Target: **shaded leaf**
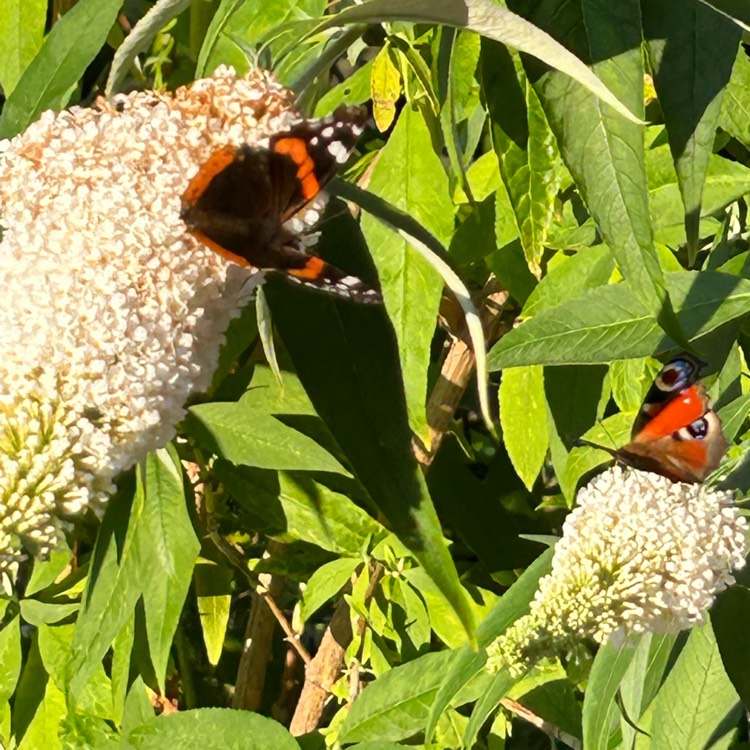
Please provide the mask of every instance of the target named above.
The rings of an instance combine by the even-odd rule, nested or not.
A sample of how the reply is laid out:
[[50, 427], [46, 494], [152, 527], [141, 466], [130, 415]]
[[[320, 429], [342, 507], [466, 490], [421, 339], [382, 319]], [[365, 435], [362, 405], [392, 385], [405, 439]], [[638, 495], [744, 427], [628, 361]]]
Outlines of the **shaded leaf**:
[[742, 586], [735, 586], [720, 594], [711, 610], [711, 622], [724, 668], [735, 689], [746, 706], [750, 704], [750, 635], [746, 626], [750, 618], [750, 591]]
[[186, 422], [189, 432], [202, 444], [218, 455], [237, 465], [253, 466], [258, 468], [318, 471], [346, 473], [340, 463], [315, 441], [271, 416], [255, 409], [241, 401], [237, 403], [209, 403], [191, 407]]
[[[452, 560], [445, 546], [441, 528], [412, 450], [397, 348], [393, 331], [382, 309], [339, 301], [269, 280], [267, 291], [277, 328], [316, 411], [325, 422], [347, 458], [356, 476], [399, 538], [414, 554], [454, 607], [467, 631], [472, 631], [472, 618]], [[346, 248], [349, 269], [356, 273], [363, 263], [364, 249], [351, 231], [351, 220], [342, 216], [328, 223], [319, 247], [331, 241], [330, 248]], [[310, 337], [309, 331], [320, 332]]]

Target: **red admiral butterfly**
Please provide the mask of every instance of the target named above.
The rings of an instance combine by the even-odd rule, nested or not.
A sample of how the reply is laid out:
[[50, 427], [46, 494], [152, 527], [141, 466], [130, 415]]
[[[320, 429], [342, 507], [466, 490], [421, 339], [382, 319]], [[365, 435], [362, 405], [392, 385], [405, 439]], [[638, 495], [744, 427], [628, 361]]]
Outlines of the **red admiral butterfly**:
[[636, 418], [631, 433], [631, 442], [616, 451], [603, 448], [623, 463], [634, 468], [659, 474], [675, 482], [700, 483], [717, 468], [728, 447], [718, 416], [710, 407], [705, 388], [698, 380], [700, 369], [705, 364], [688, 353], [682, 353], [663, 367], [648, 392]]
[[360, 107], [339, 107], [331, 117], [315, 121], [305, 120], [285, 131], [271, 136], [267, 149], [246, 144], [236, 148], [228, 146], [216, 151], [203, 165], [190, 182], [182, 197], [181, 217], [192, 234], [209, 248], [239, 265], [283, 273], [290, 280], [359, 302], [382, 303], [380, 293], [359, 279], [332, 266], [305, 249], [305, 234], [293, 231], [294, 220], [320, 192], [347, 159], [363, 129], [367, 114]]

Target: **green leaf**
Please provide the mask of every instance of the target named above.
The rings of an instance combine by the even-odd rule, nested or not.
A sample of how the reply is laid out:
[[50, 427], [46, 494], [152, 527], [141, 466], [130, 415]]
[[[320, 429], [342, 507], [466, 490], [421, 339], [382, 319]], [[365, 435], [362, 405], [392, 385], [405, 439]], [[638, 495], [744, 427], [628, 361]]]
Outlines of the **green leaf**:
[[[317, 545], [336, 554], [350, 556], [357, 556], [371, 539], [384, 534], [383, 527], [353, 502], [351, 498], [303, 475], [271, 472], [233, 466], [218, 461], [215, 467], [216, 475], [233, 495], [244, 511], [242, 515], [250, 527], [286, 542], [298, 540]], [[355, 494], [357, 488], [352, 486], [350, 493]]]
[[217, 665], [222, 654], [230, 612], [234, 574], [233, 570], [207, 561], [201, 561], [195, 567], [195, 587], [198, 611], [204, 642], [209, 663], [213, 666]]
[[663, 0], [660, 3], [642, 3], [644, 32], [660, 106], [662, 110], [684, 204], [689, 265], [694, 263], [698, 248], [702, 193], [720, 112], [722, 93], [730, 78], [733, 64], [741, 36], [741, 30], [731, 21], [696, 0]]
[[750, 32], [750, 10], [744, 0], [702, 0], [705, 4], [732, 19], [743, 29]]
[[614, 259], [608, 248], [604, 245], [582, 248], [573, 256], [563, 256], [547, 273], [531, 293], [524, 304], [522, 317], [526, 319], [532, 317], [544, 310], [558, 305], [570, 299], [582, 296], [587, 290], [607, 284], [611, 277], [615, 267]]
[[[692, 630], [685, 646], [644, 717], [642, 728], [651, 734], [649, 747], [688, 750], [707, 746], [710, 738], [720, 731], [724, 721], [731, 723], [730, 712], [739, 708], [737, 695], [724, 669], [711, 625], [707, 623]], [[641, 736], [635, 746], [640, 747]]]
[[38, 750], [43, 747], [47, 750], [63, 750], [63, 745], [59, 737], [60, 726], [67, 714], [65, 694], [59, 689], [53, 680], [47, 681], [43, 699], [37, 707], [32, 720], [19, 745], [17, 750]]
[[77, 622], [75, 636], [71, 646], [66, 681], [70, 686], [73, 695], [82, 689], [99, 666], [106, 652], [124, 625], [132, 615], [142, 590], [143, 577], [155, 575], [146, 560], [146, 568], [142, 568], [137, 548], [138, 525], [144, 512], [144, 491], [139, 481], [132, 503], [124, 492], [110, 501], [99, 531], [92, 557], [91, 568], [87, 589]]
[[[21, 672], [22, 654], [20, 622], [18, 617], [13, 617], [0, 631], [0, 706], [5, 707], [15, 690]], [[3, 713], [0, 722], [0, 745], [5, 743], [10, 744], [10, 738], [11, 728], [8, 714]]]
[[339, 742], [344, 743], [373, 739], [386, 740], [396, 740], [408, 737], [422, 728], [429, 708], [452, 656], [451, 652], [436, 652], [427, 654], [388, 672], [379, 678], [357, 697], [346, 716], [339, 735]]
[[[479, 626], [477, 632], [477, 645], [479, 649], [485, 649], [517, 619], [528, 613], [530, 603], [537, 589], [539, 580], [550, 571], [553, 552], [550, 548], [539, 556], [500, 599]], [[425, 734], [428, 740], [432, 737], [440, 717], [463, 688], [478, 674], [482, 671], [486, 660], [486, 655], [483, 650], [477, 651], [470, 645], [465, 645], [453, 654], [453, 658], [446, 667], [445, 673], [430, 709]]]
[[464, 747], [472, 747], [482, 726], [498, 707], [501, 699], [507, 695], [517, 680], [505, 671], [503, 671], [495, 675], [488, 689], [483, 692], [473, 709], [463, 737]]
[[[371, 306], [355, 305], [270, 281], [267, 290], [277, 328], [311, 400], [348, 460], [356, 476], [399, 538], [413, 553], [455, 608], [467, 632], [472, 630], [472, 618], [453, 562], [445, 546], [441, 528], [420, 470], [413, 455], [397, 349], [393, 331], [382, 309]], [[342, 230], [353, 227], [349, 217], [343, 215], [329, 223], [319, 246], [323, 256], [326, 243], [339, 239], [339, 247], [347, 248], [348, 268], [357, 273], [365, 251], [354, 232]]]
[[[565, 497], [572, 500], [579, 481], [584, 475], [601, 465], [612, 460], [612, 456], [606, 452], [588, 447], [573, 447], [569, 454], [563, 470], [558, 469], [561, 488]], [[620, 447], [628, 442], [629, 437], [634, 418], [634, 413], [617, 413], [596, 424], [582, 436], [585, 440], [614, 449]]]
[[381, 23], [388, 20], [417, 21], [465, 28], [534, 56], [579, 82], [612, 107], [624, 117], [636, 122], [640, 121], [640, 116], [636, 116], [571, 52], [538, 27], [491, 0], [410, 0], [407, 4], [400, 0], [372, 0], [343, 11], [321, 27], [325, 28], [344, 24], [368, 22]]
[[500, 385], [500, 418], [503, 431], [504, 444], [515, 469], [527, 488], [531, 489], [543, 465], [549, 443], [549, 438], [543, 368], [538, 366], [509, 369], [504, 373]]
[[20, 609], [21, 615], [25, 622], [38, 627], [42, 624], [49, 624], [59, 622], [79, 610], [80, 606], [77, 602], [67, 603], [53, 603], [37, 601], [33, 599], [25, 599], [20, 602]]
[[[461, 623], [449, 602], [422, 568], [415, 567], [402, 572], [403, 578], [411, 584], [425, 603], [429, 617], [429, 625], [441, 641], [451, 648], [457, 649], [465, 645], [465, 636], [461, 627]], [[497, 599], [483, 590], [484, 602], [470, 599], [469, 603], [474, 609], [476, 619], [480, 621]]]
[[736, 57], [730, 80], [722, 98], [719, 122], [720, 127], [746, 146], [750, 145], [750, 62], [743, 46], [740, 46], [736, 53]]
[[23, 72], [17, 85], [6, 100], [0, 119], [0, 138], [10, 138], [23, 130], [46, 109], [60, 109], [67, 103], [71, 93], [86, 68], [103, 46], [122, 4], [122, 0], [80, 0], [55, 25], [47, 37], [38, 53]]
[[[272, 47], [275, 59], [279, 51], [289, 39], [289, 29], [292, 22], [306, 22], [321, 15], [325, 8], [324, 0], [265, 0], [261, 3], [249, 3], [242, 0], [223, 0], [206, 33], [198, 58], [196, 76], [201, 77], [209, 74], [220, 64], [232, 65], [237, 71], [244, 73], [250, 66], [248, 51], [265, 44]], [[304, 53], [314, 48], [300, 43], [299, 35], [295, 34], [297, 52]]]
[[[620, 726], [624, 747], [633, 747], [640, 728], [637, 723], [644, 710], [650, 703], [658, 691], [668, 666], [672, 649], [678, 636], [674, 634], [659, 635], [648, 633], [639, 638], [635, 655], [620, 685], [621, 702], [625, 712], [620, 711]], [[634, 722], [637, 729], [627, 721]]]
[[[650, 210], [655, 234], [658, 239], [672, 245], [677, 245], [685, 242], [684, 219], [684, 205], [680, 197], [679, 189], [669, 149], [665, 145], [650, 148], [647, 152], [647, 166], [650, 190]], [[705, 217], [716, 212], [730, 204], [750, 191], [750, 169], [743, 165], [720, 156], [711, 154], [708, 158], [707, 174], [703, 188], [701, 215]], [[679, 232], [675, 232], [674, 228], [679, 228]]]
[[636, 650], [630, 642], [619, 648], [606, 644], [597, 653], [592, 666], [584, 698], [583, 709], [583, 743], [586, 748], [607, 750], [608, 739], [619, 718], [619, 709], [615, 699], [622, 679], [636, 654]]
[[0, 16], [3, 20], [0, 30], [0, 84], [6, 97], [11, 94], [24, 70], [37, 53], [43, 42], [47, 9], [47, 0], [0, 0]]
[[193, 568], [200, 549], [200, 542], [193, 528], [187, 507], [180, 461], [172, 448], [159, 450], [147, 456], [143, 475], [144, 505], [138, 528], [137, 547], [141, 570], [150, 572], [141, 581], [150, 654], [157, 678], [163, 691], [170, 650], [191, 580]]
[[303, 622], [307, 621], [322, 605], [338, 594], [350, 578], [355, 569], [361, 564], [362, 559], [344, 557], [330, 562], [315, 571], [306, 584], [301, 601], [300, 610], [300, 617]]
[[[62, 688], [65, 680], [65, 670], [75, 629], [73, 624], [52, 626], [41, 623], [38, 632], [39, 651], [45, 668], [55, 682]], [[102, 664], [99, 664], [88, 680], [83, 690], [78, 691], [74, 702], [77, 712], [106, 719], [112, 719], [112, 692], [110, 679], [106, 675]]]
[[393, 61], [390, 45], [387, 43], [380, 49], [373, 62], [370, 79], [370, 93], [373, 104], [373, 116], [376, 126], [381, 132], [385, 132], [392, 124], [396, 114], [396, 103], [401, 93], [401, 76], [399, 70]]
[[493, 145], [498, 157], [502, 177], [513, 208], [521, 242], [529, 268], [537, 278], [542, 274], [540, 265], [555, 207], [555, 199], [560, 182], [559, 156], [555, 139], [550, 129], [538, 98], [525, 74], [517, 56], [511, 56], [504, 47], [496, 43], [485, 42], [482, 46], [482, 75], [483, 87], [492, 124]]
[[237, 403], [209, 403], [191, 407], [186, 422], [187, 429], [197, 440], [211, 451], [235, 464], [262, 468], [295, 470], [322, 471], [346, 474], [345, 470], [338, 461], [312, 439], [275, 418], [241, 401]]
[[128, 74], [136, 58], [139, 53], [148, 51], [157, 34], [169, 23], [191, 4], [191, 0], [158, 0], [136, 24], [116, 51], [111, 66], [105, 89], [105, 96], [110, 97], [117, 91]]
[[274, 375], [278, 384], [282, 386], [282, 377], [276, 356], [275, 347], [273, 336], [273, 328], [271, 315], [261, 284], [256, 291], [256, 317], [259, 336], [265, 357], [270, 369]]
[[[394, 327], [398, 342], [410, 424], [415, 433], [427, 444], [429, 433], [425, 411], [430, 352], [442, 286], [440, 276], [406, 241], [369, 214], [363, 214], [362, 229], [377, 267], [385, 304]], [[448, 179], [438, 156], [433, 149], [429, 130], [421, 113], [410, 105], [402, 110], [396, 125], [373, 170], [369, 186], [370, 191], [413, 217], [445, 244], [451, 235], [453, 227], [453, 205], [450, 199]]]
[[33, 570], [27, 586], [25, 590], [25, 596], [29, 597], [35, 594], [53, 584], [68, 566], [70, 566], [72, 554], [66, 544], [62, 543], [55, 549], [51, 553], [47, 560], [35, 560]]
[[[548, 70], [528, 58], [525, 63], [561, 149], [562, 156], [590, 212], [639, 302], [673, 339], [682, 343], [684, 338], [674, 315], [653, 241], [649, 212], [642, 128], [634, 122], [621, 117], [586, 90], [558, 72]], [[582, 58], [631, 110], [643, 116], [643, 67], [641, 55], [641, 20], [639, 0], [624, 0], [615, 7], [606, 7], [593, 0], [564, 4], [534, 4], [526, 0], [513, 0], [511, 8], [526, 12], [533, 23], [548, 30]]]
[[[523, 365], [544, 364], [587, 364], [606, 363], [612, 360], [650, 356], [675, 348], [676, 343], [663, 335], [647, 310], [640, 305], [626, 283], [591, 289], [586, 296], [544, 311], [510, 332], [494, 346], [489, 355], [488, 364], [491, 370]], [[747, 315], [750, 310], [750, 282], [730, 275], [713, 272], [680, 272], [667, 275], [668, 286], [682, 327], [691, 341], [716, 330], [724, 324]]]
[[730, 442], [736, 438], [745, 420], [750, 412], [750, 393], [746, 393], [739, 397], [720, 409], [718, 412], [722, 425], [722, 429], [725, 435]]
[[216, 708], [201, 708], [153, 718], [145, 724], [132, 730], [127, 736], [128, 748], [134, 750], [162, 750], [166, 747], [174, 747], [183, 750], [276, 750], [299, 750], [299, 745], [284, 727], [271, 719], [246, 711]]
[[374, 60], [372, 59], [363, 64], [346, 79], [323, 94], [315, 106], [314, 117], [323, 117], [333, 113], [340, 104], [353, 105], [360, 104], [370, 99], [370, 81]]
[[745, 705], [750, 705], [750, 637], [746, 625], [750, 618], [750, 590], [742, 586], [735, 586], [720, 594], [711, 611], [711, 622], [724, 668], [735, 689]]
[[656, 374], [653, 368], [649, 366], [648, 360], [644, 358], [621, 360], [613, 362], [609, 372], [612, 395], [617, 405], [621, 411], [635, 412], [640, 406], [646, 393]]

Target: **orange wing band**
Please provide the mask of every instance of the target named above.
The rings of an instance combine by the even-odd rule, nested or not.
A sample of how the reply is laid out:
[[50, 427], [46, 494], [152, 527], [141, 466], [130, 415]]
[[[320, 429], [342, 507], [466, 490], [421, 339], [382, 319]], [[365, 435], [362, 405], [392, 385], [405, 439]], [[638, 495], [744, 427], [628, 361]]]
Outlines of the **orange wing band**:
[[190, 206], [194, 206], [216, 175], [225, 169], [235, 158], [236, 149], [232, 146], [226, 146], [221, 149], [213, 153], [209, 158], [201, 167], [198, 172], [190, 181], [185, 191], [182, 196], [182, 203]]
[[707, 407], [707, 400], [703, 386], [696, 384], [687, 389], [677, 398], [664, 407], [658, 415], [648, 422], [638, 434], [634, 436], [634, 440], [641, 442], [654, 440], [668, 436], [682, 428], [687, 426], [705, 414]]
[[273, 149], [277, 153], [288, 155], [297, 165], [297, 177], [300, 181], [302, 186], [302, 194], [305, 200], [310, 200], [320, 192], [321, 186], [315, 175], [315, 164], [307, 149], [307, 145], [304, 140], [296, 138], [283, 138], [275, 142]]

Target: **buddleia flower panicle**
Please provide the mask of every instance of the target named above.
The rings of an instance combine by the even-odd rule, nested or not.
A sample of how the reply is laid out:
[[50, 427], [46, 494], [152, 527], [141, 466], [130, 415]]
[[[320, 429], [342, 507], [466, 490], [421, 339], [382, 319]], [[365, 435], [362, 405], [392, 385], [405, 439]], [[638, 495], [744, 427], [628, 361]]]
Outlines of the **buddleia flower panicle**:
[[621, 645], [628, 635], [648, 632], [674, 633], [703, 622], [716, 595], [734, 582], [732, 572], [745, 565], [747, 521], [734, 506], [731, 493], [712, 490], [704, 486], [674, 482], [658, 475], [615, 466], [595, 478], [577, 494], [577, 506], [568, 516], [563, 527], [563, 535], [555, 548], [551, 572], [541, 580], [528, 614], [517, 621], [488, 648], [488, 668], [494, 672], [506, 667], [513, 673], [521, 673], [541, 659], [574, 653], [586, 640]]
[[270, 134], [289, 127], [298, 117], [290, 93], [259, 69], [242, 78], [228, 68], [218, 68], [213, 76], [169, 93], [139, 92], [99, 101], [92, 107], [45, 113], [21, 135], [0, 143], [0, 224], [4, 229], [0, 250], [0, 465], [0, 571], [15, 567], [26, 548], [43, 555], [59, 540], [59, 516], [100, 504], [112, 490], [115, 476], [172, 438], [189, 394], [208, 388], [227, 326], [246, 300], [250, 271], [224, 261], [187, 233], [180, 217], [180, 196], [201, 163], [220, 147], [245, 143], [265, 145]]

